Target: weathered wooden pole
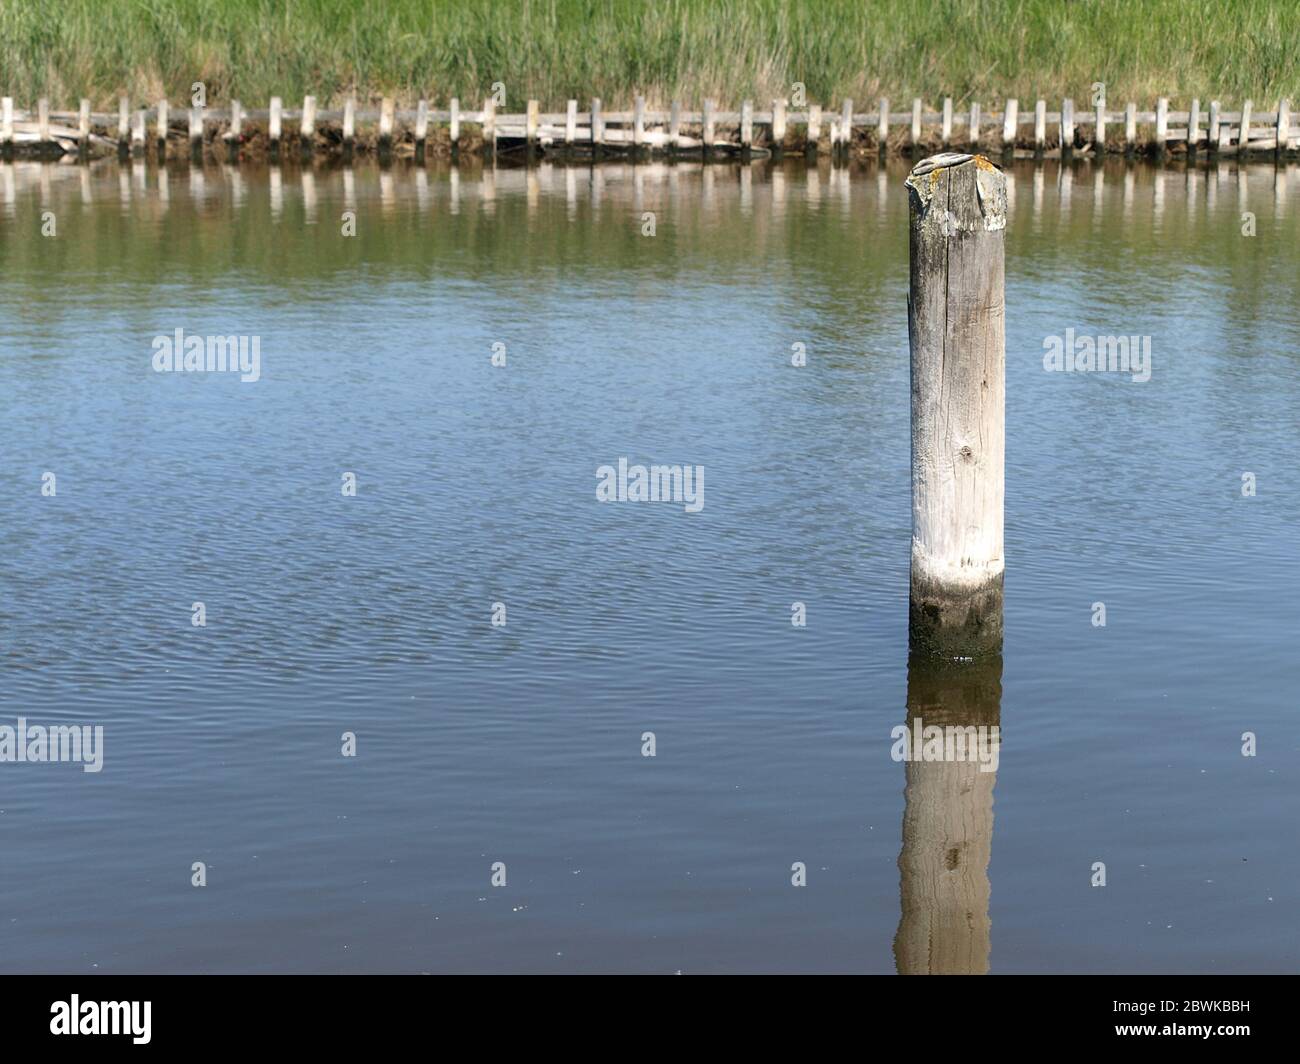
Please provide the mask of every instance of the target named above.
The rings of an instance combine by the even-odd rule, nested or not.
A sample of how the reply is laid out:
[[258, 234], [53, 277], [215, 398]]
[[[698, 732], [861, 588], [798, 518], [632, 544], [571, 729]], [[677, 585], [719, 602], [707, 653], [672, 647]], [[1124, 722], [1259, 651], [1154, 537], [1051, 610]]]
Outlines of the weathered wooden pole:
[[821, 135], [822, 109], [819, 104], [809, 104], [807, 122], [805, 142], [805, 156], [810, 157], [815, 157], [818, 151], [818, 147]]
[[1284, 98], [1279, 101], [1277, 115], [1275, 152], [1277, 159], [1281, 160], [1287, 153], [1290, 136], [1290, 126], [1291, 122], [1290, 103], [1289, 99]]
[[906, 180], [910, 198], [910, 263], [909, 326], [911, 365], [912, 512], [910, 627], [913, 650], [944, 659], [980, 658], [1001, 652], [1002, 630], [1004, 455], [1004, 230], [1006, 223], [1006, 183], [1004, 174], [983, 156], [944, 152], [919, 162]]
[[773, 159], [778, 159], [782, 156], [787, 132], [786, 100], [782, 98], [775, 98], [772, 102], [771, 150]]
[[639, 161], [643, 153], [645, 140], [645, 120], [646, 102], [644, 96], [639, 95], [634, 98], [634, 109], [631, 156], [634, 163]]
[[239, 147], [242, 137], [242, 106], [239, 100], [233, 98], [230, 102], [230, 122], [224, 137], [231, 159], [237, 157]]
[[384, 156], [391, 151], [393, 142], [395, 123], [395, 103], [393, 98], [389, 97], [381, 98], [377, 144], [379, 153]]
[[1168, 129], [1168, 99], [1164, 97], [1157, 98], [1156, 111], [1155, 148], [1157, 156], [1163, 157], [1166, 153]]
[[740, 127], [739, 133], [740, 139], [741, 158], [747, 162], [751, 157], [753, 140], [753, 108], [752, 101], [746, 99], [742, 101]]
[[716, 137], [715, 110], [714, 100], [706, 98], [703, 102], [702, 127], [702, 157], [707, 160], [711, 157], [714, 142]]
[[569, 99], [566, 104], [566, 115], [564, 141], [567, 151], [572, 152], [576, 140], [577, 120], [577, 99]]
[[1249, 152], [1250, 127], [1252, 108], [1252, 101], [1248, 99], [1243, 102], [1238, 139], [1238, 157], [1243, 157]]
[[165, 98], [158, 101], [156, 113], [156, 137], [158, 154], [160, 159], [165, 158], [169, 131], [169, 101]]
[[38, 146], [43, 149], [51, 142], [50, 125], [50, 106], [47, 98], [38, 98], [37, 112]]
[[417, 157], [422, 159], [426, 149], [429, 119], [429, 105], [427, 99], [421, 98], [417, 104], [417, 113], [414, 130], [414, 143]]
[[282, 102], [280, 97], [272, 96], [270, 102], [268, 129], [269, 150], [272, 157], [277, 156], [282, 132]]
[[[342, 127], [343, 149], [345, 156], [350, 156], [354, 150], [355, 138], [355, 118], [356, 102], [354, 97], [350, 96], [345, 102]], [[454, 105], [452, 123], [454, 129], [456, 128], [458, 116]], [[452, 140], [454, 148], [456, 142], [456, 138], [453, 134]]]
[[1060, 125], [1061, 152], [1063, 159], [1073, 154], [1075, 134], [1074, 106], [1072, 98], [1066, 98], [1062, 102]]
[[888, 98], [881, 98], [878, 107], [878, 117], [877, 146], [878, 154], [882, 156], [886, 154], [889, 131], [890, 111], [890, 104]]
[[490, 97], [484, 100], [482, 108], [481, 137], [483, 141], [482, 152], [485, 159], [496, 159], [496, 151], [495, 100]]
[[915, 154], [919, 153], [919, 146], [921, 138], [922, 114], [922, 101], [919, 97], [913, 99], [910, 129], [910, 153]]
[[941, 141], [945, 152], [950, 145], [953, 114], [953, 102], [951, 97], [945, 97], [943, 101], [941, 135]]
[[188, 116], [188, 138], [191, 158], [201, 158], [202, 153], [203, 141], [204, 108], [195, 106], [190, 108]]
[[1200, 102], [1198, 97], [1192, 99], [1188, 123], [1188, 137], [1187, 141], [1189, 158], [1195, 156], [1199, 140], [1200, 114]]
[[78, 154], [83, 157], [88, 154], [91, 124], [90, 119], [91, 112], [90, 107], [90, 101], [83, 97], [79, 103], [78, 132]]
[[460, 103], [458, 97], [452, 97], [449, 103], [449, 136], [451, 156], [454, 161], [459, 155], [460, 129]]
[[1207, 141], [1207, 153], [1211, 156], [1217, 156], [1219, 150], [1221, 131], [1221, 106], [1219, 100], [1212, 100], [1209, 107]]
[[12, 157], [14, 141], [14, 118], [13, 97], [6, 96], [0, 99], [0, 152], [6, 161]]
[[130, 138], [130, 119], [129, 100], [127, 96], [119, 96], [118, 128], [117, 133], [119, 155], [125, 156], [129, 150]]
[[1044, 153], [1046, 136], [1046, 101], [1040, 98], [1035, 105], [1034, 136], [1034, 150], [1036, 156], [1040, 156]]
[[1004, 120], [1002, 130], [1002, 153], [1005, 158], [1014, 153], [1018, 129], [1018, 101], [1016, 97], [1006, 100], [1004, 107]]
[[1106, 149], [1106, 127], [1107, 121], [1106, 102], [1103, 94], [1097, 100], [1095, 105], [1093, 146], [1098, 157], [1104, 157]]
[[593, 162], [601, 157], [604, 130], [600, 98], [592, 98], [590, 107], [589, 124], [589, 132]]
[[525, 157], [528, 162], [534, 162], [537, 156], [539, 143], [540, 106], [539, 100], [531, 99], [526, 102], [525, 125]]

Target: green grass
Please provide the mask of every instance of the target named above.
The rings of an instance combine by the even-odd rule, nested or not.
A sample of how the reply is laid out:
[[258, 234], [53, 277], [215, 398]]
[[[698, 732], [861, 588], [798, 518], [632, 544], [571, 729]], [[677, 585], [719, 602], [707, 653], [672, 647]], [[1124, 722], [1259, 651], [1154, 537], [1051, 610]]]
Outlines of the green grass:
[[916, 95], [995, 104], [1005, 97], [1089, 100], [1093, 83], [1105, 82], [1108, 101], [1149, 103], [1159, 94], [1178, 101], [1251, 98], [1263, 110], [1283, 96], [1300, 99], [1300, 4], [1293, 0], [631, 0], [49, 0], [0, 0], [0, 91], [25, 105], [44, 95], [57, 107], [71, 107], [84, 95], [99, 109], [114, 109], [118, 95], [188, 101], [193, 82], [203, 82], [213, 105], [234, 95], [248, 106], [263, 106], [272, 93], [294, 101], [311, 92], [326, 106], [348, 94], [477, 102], [499, 81], [513, 111], [531, 96], [556, 109], [568, 98], [600, 97], [615, 108], [642, 92], [655, 104], [713, 96], [724, 106], [790, 95], [795, 81], [806, 84], [809, 99], [831, 102], [850, 96], [867, 110], [880, 94], [902, 103]]

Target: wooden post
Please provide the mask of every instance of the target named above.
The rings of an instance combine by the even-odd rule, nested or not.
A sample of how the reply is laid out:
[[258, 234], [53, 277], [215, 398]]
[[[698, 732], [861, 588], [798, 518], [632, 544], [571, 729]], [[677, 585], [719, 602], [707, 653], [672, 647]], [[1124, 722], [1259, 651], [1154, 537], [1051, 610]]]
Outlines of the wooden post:
[[840, 154], [842, 159], [847, 160], [851, 151], [852, 137], [852, 129], [853, 103], [851, 99], [845, 99], [842, 104], [840, 128], [840, 139], [841, 143]]
[[1168, 100], [1164, 96], [1157, 99], [1156, 112], [1156, 126], [1155, 135], [1157, 155], [1165, 155], [1168, 127]]
[[1219, 152], [1221, 133], [1221, 120], [1220, 116], [1221, 106], [1219, 100], [1212, 100], [1209, 109], [1207, 140], [1207, 151], [1209, 155], [1216, 156]]
[[945, 97], [943, 101], [941, 135], [942, 145], [945, 151], [948, 149], [951, 140], [952, 114], [953, 106], [951, 97]]
[[496, 147], [495, 100], [490, 97], [483, 102], [482, 136], [484, 157], [495, 159]]
[[1004, 120], [1002, 130], [1002, 145], [1004, 154], [1014, 151], [1015, 143], [1018, 133], [1018, 100], [1014, 98], [1006, 100], [1004, 107]]
[[1095, 105], [1094, 124], [1094, 149], [1099, 157], [1104, 157], [1106, 150], [1106, 125], [1107, 121], [1106, 102], [1103, 94], [1097, 101]]
[[140, 154], [144, 152], [146, 147], [146, 133], [147, 111], [142, 108], [137, 111], [135, 123], [132, 134], [132, 145], [134, 154]]
[[1239, 157], [1246, 155], [1249, 149], [1250, 126], [1252, 106], [1252, 101], [1248, 99], [1243, 102], [1238, 138], [1238, 153]]
[[78, 123], [78, 155], [84, 158], [88, 154], [90, 135], [90, 100], [81, 97], [79, 104]]
[[130, 136], [130, 120], [129, 99], [125, 96], [119, 96], [118, 125], [117, 135], [118, 143], [118, 149], [120, 154], [129, 150]]
[[391, 150], [394, 131], [394, 113], [395, 107], [393, 98], [384, 96], [381, 100], [378, 133], [378, 148], [381, 153]]
[[48, 98], [39, 98], [37, 105], [37, 115], [38, 145], [43, 147], [51, 141], [50, 132], [49, 103]]
[[275, 154], [278, 150], [282, 132], [282, 102], [280, 97], [274, 95], [270, 101], [270, 112], [268, 132], [271, 153]]
[[1125, 117], [1125, 154], [1130, 157], [1135, 150], [1136, 140], [1136, 104], [1131, 101], [1126, 104]]
[[458, 97], [453, 97], [449, 102], [449, 139], [453, 158], [458, 156], [460, 135], [460, 105]]
[[1199, 98], [1193, 98], [1189, 114], [1187, 143], [1189, 157], [1194, 156], [1197, 150], [1199, 139], [1200, 113], [1200, 103]]
[[5, 96], [0, 99], [0, 151], [5, 159], [11, 157], [13, 150], [14, 138], [13, 97]]
[[772, 112], [773, 116], [772, 123], [771, 149], [774, 157], [779, 158], [783, 152], [787, 131], [786, 101], [783, 97], [772, 100]]
[[233, 149], [237, 148], [242, 136], [242, 106], [239, 100], [231, 99], [230, 104], [231, 116], [229, 126], [224, 138], [228, 146]]
[[979, 129], [980, 129], [981, 111], [979, 102], [972, 102], [969, 115], [968, 136], [968, 140], [972, 149], [978, 147], [980, 138]]
[[645, 97], [639, 95], [634, 98], [632, 149], [633, 162], [640, 158], [644, 145], [645, 137]]
[[818, 104], [809, 104], [805, 146], [805, 154], [810, 157], [816, 157], [821, 134], [822, 114], [822, 107]]
[[199, 107], [190, 107], [188, 115], [188, 137], [191, 157], [201, 156], [203, 144], [203, 109]]
[[879, 102], [878, 117], [877, 145], [878, 153], [882, 155], [886, 154], [889, 131], [890, 105], [888, 98], [881, 98]]
[[1290, 106], [1289, 99], [1284, 98], [1279, 101], [1277, 114], [1275, 154], [1280, 161], [1287, 153], [1290, 136]]
[[714, 100], [710, 99], [704, 99], [703, 107], [702, 139], [703, 143], [702, 152], [705, 159], [711, 157], [715, 134]]
[[422, 98], [418, 101], [416, 120], [414, 130], [414, 141], [417, 154], [422, 154], [426, 147], [429, 118], [429, 108], [428, 101]]
[[599, 159], [602, 153], [603, 135], [603, 119], [601, 113], [601, 99], [592, 97], [589, 121], [589, 133], [591, 141], [593, 159]]
[[741, 158], [748, 160], [751, 156], [753, 137], [753, 106], [751, 100], [744, 100], [741, 107], [740, 136]]
[[577, 99], [569, 99], [566, 105], [565, 144], [570, 151], [576, 140], [577, 118]]
[[918, 153], [921, 137], [922, 100], [918, 98], [913, 98], [910, 131], [910, 146], [913, 154]]
[[1034, 130], [1035, 148], [1035, 154], [1040, 155], [1044, 152], [1046, 139], [1046, 104], [1044, 100], [1038, 99], [1035, 106], [1035, 126]]
[[535, 159], [538, 147], [539, 103], [536, 99], [529, 99], [526, 104], [525, 127], [525, 146], [526, 158], [530, 161]]
[[156, 138], [158, 151], [160, 158], [165, 157], [169, 128], [169, 102], [166, 98], [157, 103], [156, 128]]
[[[352, 154], [355, 142], [355, 118], [356, 102], [354, 97], [349, 96], [345, 102], [342, 129], [343, 145], [345, 154]], [[455, 139], [453, 136], [453, 144]]]
[[1072, 98], [1067, 98], [1062, 101], [1060, 128], [1060, 135], [1062, 155], [1066, 156], [1073, 153], [1075, 134], [1074, 106]]
[[910, 202], [910, 263], [909, 330], [911, 357], [912, 501], [911, 628], [913, 648], [947, 659], [1000, 654], [1002, 635], [1005, 334], [1004, 327], [1004, 230], [1006, 222], [1006, 182], [1003, 173], [982, 157], [961, 153], [944, 153], [919, 162], [906, 180]]

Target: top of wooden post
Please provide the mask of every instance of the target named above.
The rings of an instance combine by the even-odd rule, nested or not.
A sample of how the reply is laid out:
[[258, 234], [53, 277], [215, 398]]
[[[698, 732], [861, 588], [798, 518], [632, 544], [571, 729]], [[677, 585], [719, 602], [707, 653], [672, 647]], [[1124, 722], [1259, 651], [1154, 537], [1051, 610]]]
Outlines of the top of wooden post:
[[[919, 161], [904, 182], [911, 195], [915, 212], [923, 228], [932, 224], [943, 229], [944, 235], [951, 236], [960, 231], [996, 231], [1006, 228], [1006, 178], [1003, 172], [983, 155], [953, 152], [944, 152]], [[929, 210], [937, 199], [944, 209], [936, 212]]]

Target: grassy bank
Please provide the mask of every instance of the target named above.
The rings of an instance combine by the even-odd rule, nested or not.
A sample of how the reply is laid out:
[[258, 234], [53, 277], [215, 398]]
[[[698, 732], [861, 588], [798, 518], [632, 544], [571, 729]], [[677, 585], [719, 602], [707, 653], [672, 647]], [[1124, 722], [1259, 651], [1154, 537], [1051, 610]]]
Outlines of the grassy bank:
[[192, 83], [202, 81], [213, 103], [234, 96], [255, 107], [275, 93], [293, 101], [313, 92], [324, 105], [349, 93], [477, 101], [495, 81], [505, 83], [510, 108], [533, 96], [552, 106], [596, 95], [617, 106], [642, 91], [655, 103], [713, 96], [726, 103], [790, 94], [793, 82], [804, 82], [810, 99], [873, 101], [877, 96], [976, 99], [989, 105], [1007, 97], [1087, 100], [1093, 83], [1105, 82], [1109, 100], [1249, 98], [1268, 108], [1284, 95], [1300, 103], [1300, 5], [1293, 0], [658, 0], [91, 0], [0, 0], [0, 91], [26, 103], [42, 95], [67, 108], [84, 95], [106, 110], [123, 91], [138, 99], [188, 100]]

